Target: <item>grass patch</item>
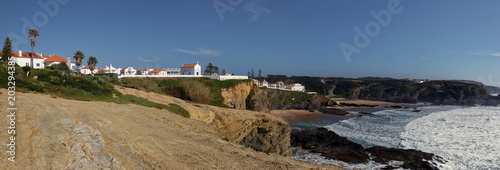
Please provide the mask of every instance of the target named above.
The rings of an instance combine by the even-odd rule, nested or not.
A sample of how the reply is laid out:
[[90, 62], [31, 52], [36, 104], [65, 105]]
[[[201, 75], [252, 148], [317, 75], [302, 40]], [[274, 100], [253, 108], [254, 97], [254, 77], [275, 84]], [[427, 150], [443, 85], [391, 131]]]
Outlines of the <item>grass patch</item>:
[[165, 109], [173, 113], [180, 115], [184, 117], [189, 118], [190, 116], [189, 112], [180, 106], [176, 104], [171, 104], [167, 105], [153, 102], [143, 98], [131, 95], [121, 95], [117, 97], [110, 99], [109, 102], [111, 102], [119, 104], [135, 104], [148, 107], [152, 107], [160, 109]]

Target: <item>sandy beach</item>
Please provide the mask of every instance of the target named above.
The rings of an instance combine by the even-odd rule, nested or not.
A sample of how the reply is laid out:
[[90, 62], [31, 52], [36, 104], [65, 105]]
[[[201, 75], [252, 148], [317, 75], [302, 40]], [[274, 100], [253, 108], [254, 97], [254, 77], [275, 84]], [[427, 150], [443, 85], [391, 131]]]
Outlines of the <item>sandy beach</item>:
[[[326, 125], [330, 124], [333, 122], [339, 121], [351, 118], [354, 116], [352, 115], [342, 116], [338, 115], [326, 114], [316, 111], [312, 112], [305, 110], [271, 110], [270, 114], [281, 117], [293, 126], [297, 127], [305, 124]], [[335, 99], [334, 101], [341, 103], [361, 105], [378, 106], [398, 105], [398, 103], [394, 103], [381, 101], [359, 100], [340, 99]], [[333, 108], [340, 109], [351, 112], [367, 112], [371, 113], [388, 109], [383, 107], [367, 107], [345, 106], [334, 106]], [[303, 128], [309, 128], [307, 127], [300, 127]]]

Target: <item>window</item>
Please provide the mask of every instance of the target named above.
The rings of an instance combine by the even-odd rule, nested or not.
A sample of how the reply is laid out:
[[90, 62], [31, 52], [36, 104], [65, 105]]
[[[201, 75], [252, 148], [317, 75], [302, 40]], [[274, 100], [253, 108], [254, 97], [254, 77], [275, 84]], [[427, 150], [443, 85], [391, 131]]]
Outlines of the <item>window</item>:
[[37, 63], [36, 66], [39, 67], [40, 67], [40, 63]]
[[26, 63], [26, 66], [29, 66], [29, 63]]

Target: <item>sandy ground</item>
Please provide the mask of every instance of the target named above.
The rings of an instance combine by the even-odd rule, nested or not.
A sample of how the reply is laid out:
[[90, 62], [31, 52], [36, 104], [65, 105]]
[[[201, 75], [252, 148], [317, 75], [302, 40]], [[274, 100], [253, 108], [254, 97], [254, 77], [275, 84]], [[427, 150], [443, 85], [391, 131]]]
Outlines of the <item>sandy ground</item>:
[[[319, 117], [318, 115], [323, 114], [320, 112], [316, 111], [312, 112], [305, 110], [271, 110], [270, 114], [281, 117], [287, 120], [292, 120], [301, 118], [306, 120], [304, 121], [311, 121], [308, 119]], [[333, 101], [336, 101], [340, 103], [348, 103], [360, 105], [374, 105], [378, 106], [393, 105], [398, 104], [396, 103], [381, 101], [360, 100], [340, 99], [336, 99]], [[361, 107], [337, 106], [332, 108], [342, 109], [348, 111], [365, 111], [370, 112], [382, 110], [386, 110], [383, 108], [379, 108]]]
[[386, 105], [397, 104], [397, 103], [381, 101], [362, 100], [358, 100], [344, 99], [335, 99], [333, 100], [341, 103], [348, 103], [357, 104], [374, 105]]
[[27, 93], [17, 93], [16, 142], [16, 162], [7, 161], [7, 144], [11, 135], [7, 133], [9, 119], [6, 115], [6, 89], [0, 89], [1, 96], [0, 108], [4, 116], [0, 116], [0, 141], [5, 144], [0, 145], [0, 169], [341, 169], [330, 165], [313, 165], [274, 154], [265, 154], [222, 139], [216, 135], [217, 129], [202, 121], [182, 117], [164, 110], [129, 104], [117, 104], [105, 102], [90, 102], [69, 100], [58, 98], [54, 98], [48, 95]]
[[[335, 101], [341, 103], [345, 103], [361, 105], [369, 105], [380, 106], [389, 105], [393, 105], [397, 104], [397, 103], [381, 101], [362, 100], [355, 100], [340, 98], [342, 99], [332, 99]], [[336, 108], [341, 109], [356, 108], [358, 107], [342, 106], [338, 106], [334, 108]]]

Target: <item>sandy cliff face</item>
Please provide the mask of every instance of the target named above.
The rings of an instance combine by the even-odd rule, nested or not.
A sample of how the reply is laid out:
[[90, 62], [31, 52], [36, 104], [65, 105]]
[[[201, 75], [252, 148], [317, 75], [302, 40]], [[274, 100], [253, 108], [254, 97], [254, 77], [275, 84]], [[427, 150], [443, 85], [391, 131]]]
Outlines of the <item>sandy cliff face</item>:
[[182, 100], [168, 96], [131, 89], [125, 88], [117, 88], [122, 94], [129, 94], [145, 98], [158, 103], [162, 103], [166, 104], [173, 103], [177, 104], [188, 110], [191, 115], [191, 118], [202, 121], [211, 125], [216, 130], [216, 134], [222, 138], [228, 141], [252, 148], [256, 150], [271, 153], [277, 153], [286, 156], [290, 155], [289, 150], [290, 147], [289, 136], [291, 129], [287, 123], [281, 118], [268, 114], [242, 110], [221, 108], [207, 105], [187, 103]]
[[[18, 110], [16, 118], [16, 163], [7, 160], [6, 145], [10, 136], [7, 132], [8, 124], [8, 117], [0, 116], [1, 127], [0, 138], [4, 144], [0, 145], [2, 152], [0, 162], [0, 169], [179, 169], [301, 169], [336, 168], [331, 166], [321, 166], [311, 165], [274, 154], [269, 155], [237, 144], [259, 139], [268, 139], [273, 142], [286, 141], [290, 138], [276, 137], [275, 131], [280, 129], [282, 134], [288, 133], [289, 128], [269, 127], [265, 122], [279, 123], [281, 120], [254, 112], [240, 113], [227, 109], [221, 109], [203, 105], [197, 106], [163, 96], [157, 96], [145, 93], [135, 92], [150, 97], [154, 100], [176, 103], [189, 110], [194, 119], [188, 119], [167, 111], [130, 104], [118, 104], [103, 102], [87, 102], [61, 99], [39, 94], [23, 93], [17, 93]], [[6, 103], [2, 101], [0, 105], [2, 112], [6, 110]], [[6, 96], [6, 89], [0, 89], [2, 98]], [[279, 149], [278, 153], [286, 155], [285, 151]], [[250, 129], [244, 130], [239, 129], [244, 125]], [[266, 138], [254, 138], [260, 134]]]
[[[249, 110], [267, 113], [271, 110], [290, 109], [310, 110], [314, 110], [325, 105], [329, 99], [321, 95], [315, 95], [300, 99], [298, 97], [300, 96], [295, 97], [292, 95], [297, 95], [292, 92], [273, 89], [262, 89], [260, 88], [252, 82], [242, 82], [231, 88], [225, 89], [221, 89], [221, 94], [224, 99], [224, 104], [232, 108], [244, 110]], [[297, 101], [289, 101], [297, 98]]]
[[246, 101], [247, 98], [253, 89], [253, 91], [259, 93], [260, 89], [252, 82], [242, 82], [233, 87], [229, 88], [225, 88], [221, 89], [221, 94], [224, 99], [224, 104], [232, 108], [244, 110], [247, 108]]

